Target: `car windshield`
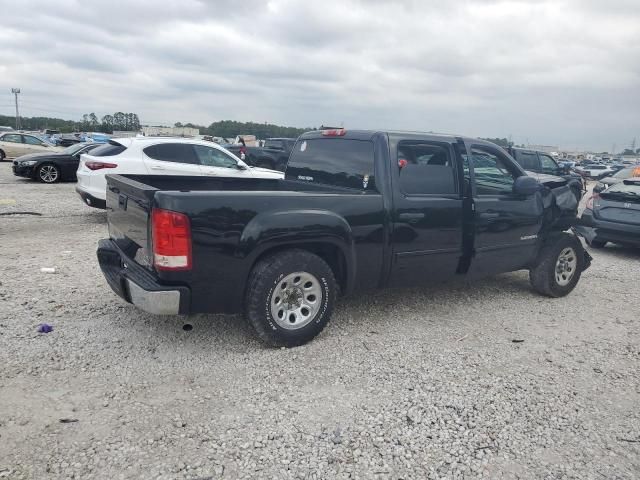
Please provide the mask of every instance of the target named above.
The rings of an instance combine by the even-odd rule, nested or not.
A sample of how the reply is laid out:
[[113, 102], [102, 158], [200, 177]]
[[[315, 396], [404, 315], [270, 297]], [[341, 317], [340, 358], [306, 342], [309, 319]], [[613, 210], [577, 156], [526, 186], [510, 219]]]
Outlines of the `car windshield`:
[[83, 148], [84, 148], [85, 144], [79, 143], [75, 144], [68, 147], [62, 151], [63, 154], [72, 155], [74, 154]]

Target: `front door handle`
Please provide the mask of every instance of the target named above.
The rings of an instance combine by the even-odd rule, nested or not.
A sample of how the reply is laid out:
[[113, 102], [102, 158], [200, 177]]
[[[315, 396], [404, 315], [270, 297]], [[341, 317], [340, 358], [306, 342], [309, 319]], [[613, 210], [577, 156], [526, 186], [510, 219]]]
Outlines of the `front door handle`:
[[150, 168], [150, 169], [155, 170], [165, 170], [165, 168], [161, 166], [152, 165]]
[[492, 219], [500, 217], [500, 215], [499, 213], [489, 212], [484, 212], [479, 214], [480, 218], [485, 219]]

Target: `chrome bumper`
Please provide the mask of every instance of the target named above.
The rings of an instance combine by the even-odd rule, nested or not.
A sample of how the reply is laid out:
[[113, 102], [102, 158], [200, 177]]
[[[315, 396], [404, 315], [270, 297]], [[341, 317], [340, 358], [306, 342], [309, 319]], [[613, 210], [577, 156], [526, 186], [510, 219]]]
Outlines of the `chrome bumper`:
[[158, 291], [147, 291], [129, 279], [125, 279], [131, 302], [133, 304], [142, 310], [149, 313], [161, 315], [175, 315], [179, 314], [180, 306], [180, 292], [176, 290]]

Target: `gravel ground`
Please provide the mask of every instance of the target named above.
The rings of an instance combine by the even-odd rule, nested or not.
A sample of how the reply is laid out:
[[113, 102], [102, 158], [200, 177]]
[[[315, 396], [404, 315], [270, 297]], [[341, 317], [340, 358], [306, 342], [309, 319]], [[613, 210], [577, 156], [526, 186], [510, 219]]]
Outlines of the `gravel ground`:
[[[96, 242], [106, 235], [105, 214], [81, 204], [72, 184], [44, 185], [13, 177], [7, 161], [0, 168], [0, 478], [161, 479], [264, 478], [336, 479], [345, 478], [524, 478], [640, 478], [640, 355], [638, 301], [640, 251], [613, 246], [592, 253], [595, 260], [572, 295], [561, 299], [546, 299], [532, 292], [525, 272], [501, 275], [475, 284], [457, 283], [430, 288], [378, 292], [341, 301], [328, 328], [311, 344], [291, 350], [273, 350], [260, 345], [239, 316], [154, 317], [141, 312], [114, 296], [103, 279], [95, 259]], [[37, 334], [38, 323], [54, 325], [51, 334]], [[40, 267], [56, 267], [57, 274], [40, 273]], [[33, 212], [40, 216], [6, 213]]]

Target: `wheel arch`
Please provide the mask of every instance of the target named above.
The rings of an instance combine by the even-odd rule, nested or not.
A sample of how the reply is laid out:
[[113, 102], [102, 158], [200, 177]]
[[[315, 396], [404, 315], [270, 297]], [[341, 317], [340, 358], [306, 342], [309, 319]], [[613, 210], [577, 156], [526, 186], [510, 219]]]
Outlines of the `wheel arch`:
[[249, 261], [250, 267], [247, 272], [248, 276], [256, 263], [271, 255], [284, 251], [295, 249], [306, 250], [322, 258], [331, 268], [342, 293], [350, 292], [354, 284], [356, 256], [352, 231], [346, 220], [333, 212], [318, 210], [289, 210], [282, 212], [271, 212], [258, 215], [245, 227], [240, 239], [240, 251]]

